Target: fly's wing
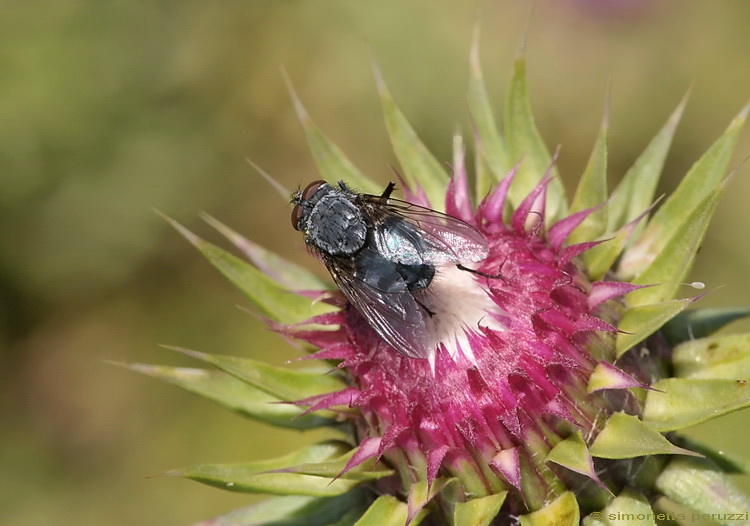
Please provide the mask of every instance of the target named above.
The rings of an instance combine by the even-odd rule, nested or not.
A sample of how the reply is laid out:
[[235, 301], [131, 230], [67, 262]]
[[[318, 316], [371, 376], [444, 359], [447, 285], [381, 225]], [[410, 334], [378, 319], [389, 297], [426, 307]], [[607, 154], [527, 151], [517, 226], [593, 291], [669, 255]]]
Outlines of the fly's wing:
[[484, 260], [488, 254], [487, 242], [482, 234], [469, 224], [461, 220], [434, 210], [391, 198], [384, 204], [379, 196], [361, 196], [367, 200], [364, 210], [374, 225], [375, 242], [380, 253], [391, 261], [404, 264], [419, 264], [442, 265], [450, 263], [475, 262]]
[[328, 268], [336, 284], [349, 301], [386, 343], [405, 356], [412, 358], [425, 358], [430, 354], [425, 321], [427, 314], [424, 308], [419, 305], [402, 278], [396, 271], [392, 263], [384, 259], [373, 250], [366, 254], [361, 254], [356, 263], [338, 261], [338, 258], [324, 258], [324, 263]]

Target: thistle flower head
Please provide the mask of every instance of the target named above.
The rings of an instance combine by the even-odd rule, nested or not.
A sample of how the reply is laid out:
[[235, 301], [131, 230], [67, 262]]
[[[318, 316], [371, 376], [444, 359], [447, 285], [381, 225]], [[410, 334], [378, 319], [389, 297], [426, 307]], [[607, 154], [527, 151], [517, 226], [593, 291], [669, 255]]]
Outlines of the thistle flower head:
[[[392, 143], [402, 169], [405, 200], [418, 206], [435, 208], [460, 221], [487, 244], [480, 262], [430, 259], [427, 277], [419, 284], [361, 299], [332, 271], [343, 296], [309, 272], [261, 248], [211, 219], [252, 261], [253, 267], [177, 226], [222, 271], [243, 290], [276, 331], [313, 349], [304, 358], [325, 368], [285, 369], [245, 359], [183, 351], [220, 369], [215, 372], [136, 365], [137, 370], [172, 381], [252, 417], [277, 425], [301, 428], [332, 426], [342, 436], [272, 461], [239, 465], [197, 465], [172, 473], [229, 489], [283, 495], [269, 502], [232, 513], [207, 524], [432, 524], [436, 525], [545, 524], [608, 524], [606, 514], [665, 514], [663, 503], [670, 500], [703, 513], [746, 512], [750, 503], [727, 476], [742, 465], [672, 432], [750, 405], [750, 338], [709, 336], [720, 326], [749, 312], [744, 309], [715, 311], [685, 310], [696, 299], [683, 284], [726, 182], [724, 176], [732, 149], [745, 117], [745, 109], [693, 167], [673, 194], [653, 213], [654, 188], [684, 104], [679, 106], [610, 196], [606, 184], [607, 120], [603, 123], [589, 162], [570, 204], [566, 199], [555, 166], [535, 126], [525, 88], [525, 60], [516, 60], [506, 107], [505, 135], [500, 135], [491, 114], [475, 49], [468, 101], [476, 130], [475, 189], [470, 191], [461, 137], [456, 137], [450, 176], [426, 149], [395, 104], [377, 69], [376, 78]], [[297, 111], [321, 175], [330, 182], [342, 179], [364, 193], [379, 195], [383, 191], [357, 170], [315, 126], [292, 91]], [[408, 316], [388, 322], [389, 300], [405, 313], [404, 300], [423, 308], [418, 327]], [[353, 246], [336, 241], [347, 258], [367, 248], [369, 230], [362, 228]], [[294, 211], [293, 225], [307, 233], [311, 207]], [[388, 259], [395, 279], [410, 280], [404, 260]], [[368, 270], [362, 259], [343, 273]], [[418, 340], [428, 351], [403, 349]], [[382, 299], [375, 316], [366, 303]], [[720, 351], [730, 345], [733, 355]]]

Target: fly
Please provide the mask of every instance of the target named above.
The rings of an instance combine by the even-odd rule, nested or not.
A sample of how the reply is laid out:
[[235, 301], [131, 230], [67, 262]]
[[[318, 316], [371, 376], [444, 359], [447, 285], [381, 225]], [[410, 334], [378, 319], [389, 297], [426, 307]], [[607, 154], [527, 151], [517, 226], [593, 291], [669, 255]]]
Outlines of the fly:
[[390, 183], [380, 196], [355, 192], [343, 182], [333, 185], [319, 179], [292, 195], [293, 210], [291, 218], [293, 227], [303, 233], [306, 244], [323, 262], [339, 289], [383, 340], [399, 352], [411, 358], [427, 358], [434, 344], [427, 333], [427, 321], [436, 314], [422, 301], [441, 266], [450, 265], [487, 277], [494, 277], [466, 267], [461, 264], [485, 260], [488, 254], [487, 244], [482, 234], [468, 223], [428, 208], [390, 198], [396, 184]]

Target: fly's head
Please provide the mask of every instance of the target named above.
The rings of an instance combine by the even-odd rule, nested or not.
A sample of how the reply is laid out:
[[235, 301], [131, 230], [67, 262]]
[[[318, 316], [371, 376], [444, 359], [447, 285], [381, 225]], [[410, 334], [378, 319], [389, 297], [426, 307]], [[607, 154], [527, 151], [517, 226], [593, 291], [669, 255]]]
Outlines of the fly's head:
[[311, 182], [303, 191], [295, 192], [292, 197], [293, 208], [291, 218], [293, 227], [304, 234], [305, 242], [319, 253], [330, 256], [349, 256], [360, 250], [364, 245], [368, 227], [358, 206], [353, 199], [357, 194], [350, 191], [343, 183], [333, 186], [322, 180]]
[[317, 203], [323, 196], [329, 192], [331, 188], [325, 180], [316, 180], [307, 185], [303, 190], [298, 190], [293, 193], [291, 199], [291, 203], [295, 205], [292, 210], [291, 217], [292, 226], [297, 230], [306, 233], [308, 229], [308, 224], [311, 213]]

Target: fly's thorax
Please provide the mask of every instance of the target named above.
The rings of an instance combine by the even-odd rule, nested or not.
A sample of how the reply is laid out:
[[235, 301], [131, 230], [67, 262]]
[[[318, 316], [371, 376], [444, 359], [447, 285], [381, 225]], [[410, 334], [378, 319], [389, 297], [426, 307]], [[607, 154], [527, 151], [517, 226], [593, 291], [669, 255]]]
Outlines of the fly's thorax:
[[345, 194], [330, 186], [325, 185], [307, 202], [303, 204], [309, 206], [304, 214], [304, 219], [306, 242], [327, 254], [337, 256], [353, 255], [361, 249], [365, 244], [368, 228], [360, 210]]

